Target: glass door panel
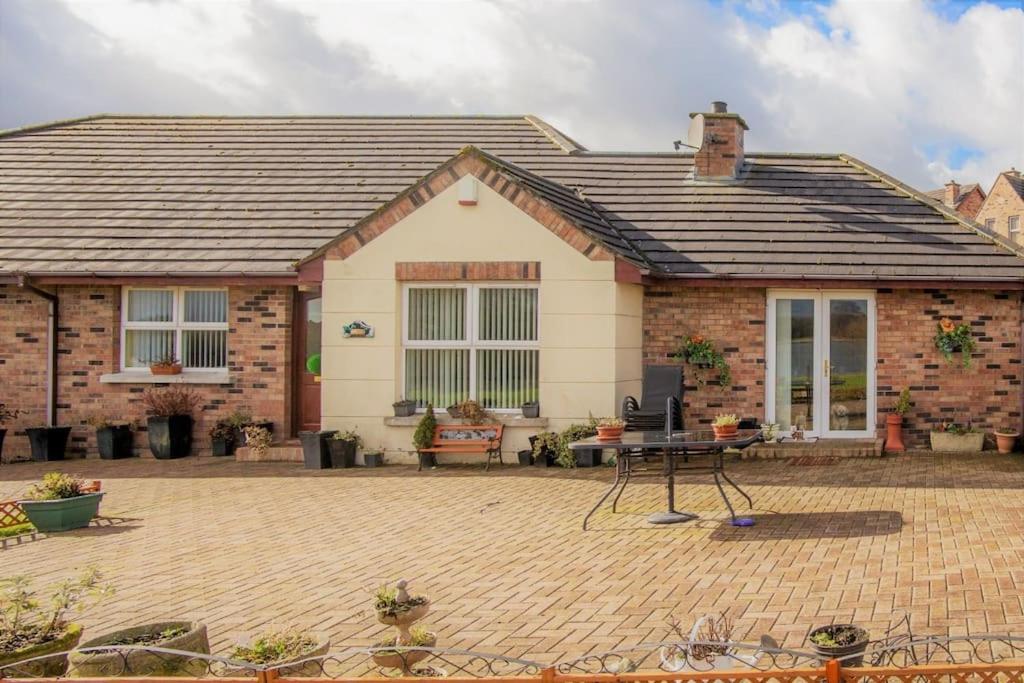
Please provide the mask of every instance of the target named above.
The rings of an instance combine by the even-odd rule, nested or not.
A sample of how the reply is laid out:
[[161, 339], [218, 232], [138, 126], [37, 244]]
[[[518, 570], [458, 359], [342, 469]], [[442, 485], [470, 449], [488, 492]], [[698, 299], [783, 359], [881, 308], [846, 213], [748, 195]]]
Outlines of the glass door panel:
[[824, 368], [827, 383], [828, 415], [828, 432], [864, 432], [874, 428], [871, 407], [871, 387], [873, 383], [870, 374], [872, 324], [870, 301], [866, 298], [850, 298], [839, 296], [826, 296], [827, 330], [828, 335], [827, 352], [827, 363]]
[[816, 360], [815, 339], [817, 301], [812, 298], [777, 298], [774, 307], [774, 421], [786, 431], [793, 426], [812, 433], [815, 429], [815, 376]]

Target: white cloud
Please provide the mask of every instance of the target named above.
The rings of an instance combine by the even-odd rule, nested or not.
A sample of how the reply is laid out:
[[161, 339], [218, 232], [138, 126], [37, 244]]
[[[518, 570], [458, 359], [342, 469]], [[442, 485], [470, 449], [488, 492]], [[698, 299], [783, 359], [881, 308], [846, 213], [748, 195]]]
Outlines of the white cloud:
[[685, 132], [688, 111], [704, 109], [711, 99], [724, 99], [751, 124], [748, 149], [850, 152], [918, 186], [936, 186], [947, 179], [992, 181], [996, 172], [1024, 160], [1023, 12], [982, 3], [952, 19], [938, 14], [944, 7], [917, 0], [882, 2], [839, 0], [827, 5], [760, 0], [756, 3], [659, 0], [629, 3], [620, 0], [516, 1], [196, 0], [3, 0], [0, 11], [0, 126], [101, 111], [133, 110], [172, 113], [344, 113], [531, 112], [542, 116], [594, 149], [666, 149]]

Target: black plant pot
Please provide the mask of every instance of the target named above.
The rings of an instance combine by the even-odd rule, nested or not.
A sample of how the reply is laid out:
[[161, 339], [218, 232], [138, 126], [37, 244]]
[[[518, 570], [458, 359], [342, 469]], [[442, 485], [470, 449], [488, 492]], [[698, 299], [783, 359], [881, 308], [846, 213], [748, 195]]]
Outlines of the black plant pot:
[[247, 445], [244, 428], [253, 426], [265, 428], [270, 434], [273, 434], [273, 421], [265, 421], [263, 422], [253, 422], [234, 429], [234, 442], [242, 447]]
[[356, 453], [357, 447], [355, 441], [340, 440], [331, 438], [328, 442], [331, 466], [333, 468], [348, 468], [355, 467]]
[[364, 462], [366, 467], [382, 467], [384, 464], [383, 459], [383, 455], [379, 453], [375, 453], [373, 454], [364, 454]]
[[64, 460], [67, 442], [71, 431], [71, 427], [42, 427], [25, 429], [30, 442], [32, 460], [40, 462]]
[[119, 459], [132, 457], [132, 431], [128, 425], [116, 425], [96, 428], [97, 448], [102, 459]]
[[532, 450], [527, 449], [525, 450], [518, 451], [518, 457], [519, 465], [524, 466], [528, 466], [533, 465], [534, 458], [533, 460]]
[[602, 449], [596, 448], [591, 449], [581, 449], [575, 451], [576, 463], [578, 467], [597, 467], [601, 465]]
[[413, 416], [416, 411], [416, 402], [409, 401], [407, 402], [401, 402], [393, 404], [394, 413], [395, 417], [406, 417]]
[[2, 462], [2, 458], [3, 444], [7, 429], [0, 428], [0, 462]]
[[235, 442], [234, 438], [215, 438], [211, 440], [211, 455], [220, 457], [233, 455], [235, 450]]
[[420, 467], [424, 469], [429, 469], [436, 468], [438, 464], [435, 453], [419, 453], [418, 455]]
[[331, 461], [328, 443], [328, 439], [335, 434], [337, 430], [322, 431], [300, 431], [299, 436], [302, 447], [305, 468], [315, 470], [331, 468]]
[[151, 452], [158, 459], [173, 459], [185, 457], [191, 454], [193, 418], [189, 415], [174, 415], [167, 417], [149, 417], [147, 423], [148, 440]]
[[535, 403], [526, 403], [522, 404], [521, 408], [522, 412], [524, 418], [539, 418], [539, 403], [533, 402]]

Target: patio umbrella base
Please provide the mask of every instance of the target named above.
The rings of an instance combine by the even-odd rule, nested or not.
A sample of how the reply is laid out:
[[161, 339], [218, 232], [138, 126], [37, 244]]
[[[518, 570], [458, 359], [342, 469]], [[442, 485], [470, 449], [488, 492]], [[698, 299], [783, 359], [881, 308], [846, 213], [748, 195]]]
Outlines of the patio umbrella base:
[[652, 524], [675, 524], [689, 521], [699, 518], [695, 513], [683, 512], [670, 511], [655, 513], [649, 516], [647, 521]]

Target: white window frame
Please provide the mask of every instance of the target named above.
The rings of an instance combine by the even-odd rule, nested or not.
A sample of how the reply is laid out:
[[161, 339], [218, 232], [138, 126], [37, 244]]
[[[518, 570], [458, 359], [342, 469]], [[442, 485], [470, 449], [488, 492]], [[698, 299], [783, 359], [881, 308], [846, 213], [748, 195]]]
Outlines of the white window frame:
[[[138, 286], [136, 287], [122, 287], [120, 345], [120, 367], [123, 372], [134, 372], [149, 373], [149, 367], [131, 367], [126, 364], [126, 335], [128, 330], [173, 330], [175, 334], [174, 345], [176, 357], [180, 358], [182, 346], [182, 333], [187, 330], [229, 330], [229, 320], [222, 323], [184, 322], [185, 291], [216, 291], [223, 292], [229, 297], [227, 287], [177, 286]], [[173, 298], [172, 311], [173, 319], [169, 322], [128, 322], [128, 300], [130, 291], [171, 291]], [[199, 372], [222, 373], [227, 370], [227, 365], [219, 367], [203, 368], [184, 368], [189, 372]], [[227, 341], [225, 345], [226, 359], [228, 346]], [[230, 307], [230, 298], [227, 303]]]
[[[1007, 221], [1008, 235], [1011, 239], [1020, 234], [1020, 216], [1008, 216]], [[1016, 226], [1013, 224], [1016, 223]]]
[[[401, 322], [401, 352], [400, 395], [404, 396], [406, 384], [406, 349], [448, 348], [469, 350], [469, 400], [476, 400], [477, 392], [477, 349], [540, 349], [541, 296], [539, 282], [424, 282], [404, 284], [402, 289]], [[480, 340], [478, 326], [479, 292], [484, 289], [537, 289], [537, 339], [529, 341]], [[409, 340], [409, 292], [414, 289], [438, 289], [442, 288], [461, 289], [467, 290], [466, 333], [464, 340]], [[496, 408], [487, 410], [493, 413], [510, 414], [519, 412], [519, 408]], [[424, 408], [417, 408], [418, 413], [425, 412]]]

